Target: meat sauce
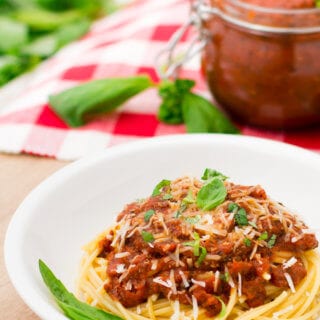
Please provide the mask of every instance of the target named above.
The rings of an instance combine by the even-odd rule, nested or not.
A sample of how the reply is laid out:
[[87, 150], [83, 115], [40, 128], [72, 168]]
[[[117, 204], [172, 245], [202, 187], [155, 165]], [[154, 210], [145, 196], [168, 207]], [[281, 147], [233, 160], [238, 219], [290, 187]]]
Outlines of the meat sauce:
[[[266, 292], [265, 285], [269, 283], [285, 289], [289, 288], [285, 273], [290, 275], [295, 286], [306, 276], [306, 270], [299, 256], [305, 250], [315, 249], [319, 245], [313, 234], [303, 232], [307, 227], [295, 216], [288, 213], [287, 209], [279, 203], [270, 200], [261, 186], [240, 186], [224, 181], [227, 192], [226, 200], [213, 210], [205, 211], [200, 210], [194, 200], [204, 182], [186, 177], [175, 180], [170, 185], [163, 188], [160, 194], [127, 205], [118, 216], [116, 229], [112, 229], [107, 237], [100, 242], [101, 256], [107, 259], [107, 274], [109, 281], [105, 286], [106, 293], [126, 307], [135, 307], [155, 294], [190, 306], [195, 298], [199, 306], [205, 308], [208, 316], [218, 315], [221, 311], [223, 303], [228, 303], [231, 287], [242, 285], [240, 289], [248, 307], [260, 306], [266, 302]], [[274, 254], [283, 249], [290, 253], [295, 261], [288, 266], [273, 260]], [[235, 217], [235, 207], [246, 214], [247, 222], [241, 226]], [[257, 205], [262, 208], [257, 211]]]
[[[243, 122], [259, 126], [278, 129], [288, 129], [320, 124], [320, 62], [318, 58], [320, 47], [320, 9], [315, 9], [315, 0], [246, 0], [235, 2], [231, 0], [212, 0], [211, 5], [218, 8], [227, 16], [241, 22], [239, 24], [229, 21], [225, 18], [213, 15], [203, 26], [211, 35], [203, 54], [203, 71], [206, 76], [209, 87], [218, 103], [233, 116]], [[293, 13], [273, 13], [265, 12], [259, 8], [286, 9]], [[285, 28], [290, 31], [265, 31], [269, 28]], [[241, 3], [249, 4], [255, 6], [241, 7]], [[312, 27], [314, 31], [302, 31]], [[308, 10], [303, 13], [296, 9]]]

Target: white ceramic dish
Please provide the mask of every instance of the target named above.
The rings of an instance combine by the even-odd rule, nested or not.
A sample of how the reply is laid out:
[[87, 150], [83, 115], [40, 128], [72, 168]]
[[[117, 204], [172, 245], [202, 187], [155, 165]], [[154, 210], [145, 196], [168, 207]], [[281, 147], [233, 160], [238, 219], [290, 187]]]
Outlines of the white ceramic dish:
[[65, 320], [66, 318], [57, 307], [40, 277], [38, 269], [38, 259], [42, 258], [69, 289], [73, 291], [75, 276], [81, 254], [81, 246], [90, 240], [112, 222], [116, 214], [126, 203], [150, 194], [155, 184], [165, 177], [171, 179], [187, 174], [199, 176], [206, 167], [214, 168], [226, 174], [234, 181], [244, 184], [261, 184], [273, 198], [280, 200], [300, 214], [308, 224], [314, 227], [320, 227], [320, 215], [316, 209], [319, 196], [320, 166], [320, 157], [308, 151], [281, 143], [241, 136], [213, 135], [176, 135], [142, 141], [112, 148], [98, 155], [83, 159], [68, 166], [53, 175], [33, 191], [25, 200], [14, 215], [7, 232], [5, 244], [5, 261], [11, 279], [18, 292], [24, 300], [43, 320]]

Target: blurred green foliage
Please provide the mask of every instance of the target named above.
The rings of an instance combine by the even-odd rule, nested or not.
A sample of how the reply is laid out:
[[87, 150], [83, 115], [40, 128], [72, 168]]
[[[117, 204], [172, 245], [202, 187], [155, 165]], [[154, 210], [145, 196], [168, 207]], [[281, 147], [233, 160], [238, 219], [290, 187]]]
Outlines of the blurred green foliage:
[[0, 86], [2, 86], [12, 79], [24, 72], [29, 70], [43, 60], [51, 56], [58, 50], [65, 45], [83, 36], [89, 29], [92, 21], [109, 13], [115, 10], [116, 6], [112, 0], [0, 0]]

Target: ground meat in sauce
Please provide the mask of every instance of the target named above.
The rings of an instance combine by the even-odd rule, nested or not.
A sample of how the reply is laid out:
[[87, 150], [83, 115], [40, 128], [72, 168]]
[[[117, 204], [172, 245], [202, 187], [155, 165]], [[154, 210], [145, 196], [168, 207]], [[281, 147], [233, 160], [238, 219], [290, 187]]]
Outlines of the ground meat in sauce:
[[[194, 197], [203, 184], [199, 181], [186, 178], [177, 180], [155, 197], [151, 197], [128, 205], [118, 216], [119, 228], [129, 222], [121, 248], [121, 236], [117, 241], [117, 232], [112, 231], [106, 239], [100, 242], [101, 256], [108, 260], [107, 273], [109, 280], [104, 289], [115, 299], [119, 301], [126, 307], [133, 307], [147, 301], [148, 297], [154, 294], [173, 300], [178, 300], [182, 303], [192, 305], [192, 299], [196, 299], [199, 306], [205, 308], [207, 316], [216, 316], [222, 309], [221, 301], [227, 303], [231, 288], [230, 277], [237, 286], [240, 276], [242, 281], [241, 289], [249, 307], [256, 307], [266, 302], [265, 284], [269, 282], [265, 276], [269, 274], [271, 283], [277, 287], [288, 288], [288, 283], [284, 275], [287, 271], [296, 286], [306, 276], [306, 270], [299, 255], [302, 251], [314, 248], [319, 244], [313, 234], [302, 234], [302, 228], [306, 228], [304, 224], [294, 216], [290, 215], [282, 205], [271, 201], [260, 186], [247, 187], [225, 182], [227, 193], [226, 201], [211, 211], [202, 212], [192, 200], [187, 206], [183, 199], [187, 194], [186, 190], [193, 190]], [[272, 254], [280, 247], [286, 247], [286, 251], [292, 251], [292, 255], [297, 257], [296, 263], [285, 270], [282, 264], [272, 262]], [[239, 208], [244, 208], [249, 222], [254, 221], [253, 225], [240, 226], [235, 222], [234, 215], [228, 208], [231, 203], [238, 203]], [[284, 209], [287, 226], [291, 223], [295, 234], [299, 234], [301, 238], [296, 242], [291, 242], [292, 237], [287, 237], [283, 225], [277, 212], [280, 206]], [[261, 204], [268, 202], [268, 212], [255, 212], [250, 205], [240, 205], [256, 201]], [[201, 227], [206, 226], [229, 232], [218, 234], [204, 231]], [[245, 244], [243, 239], [256, 231], [257, 235]], [[154, 238], [149, 242], [143, 238], [142, 232], [146, 232]], [[154, 210], [153, 214], [146, 220], [145, 213], [149, 210]], [[272, 245], [268, 242], [274, 234], [278, 237]], [[254, 249], [254, 243], [260, 244], [251, 258], [250, 256]], [[267, 232], [268, 238], [258, 239], [263, 232]], [[201, 252], [207, 253], [199, 263]], [[180, 187], [183, 191], [183, 197], [179, 191]], [[169, 199], [163, 196], [170, 193]], [[126, 255], [118, 257], [119, 252]], [[117, 245], [112, 244], [116, 239]]]

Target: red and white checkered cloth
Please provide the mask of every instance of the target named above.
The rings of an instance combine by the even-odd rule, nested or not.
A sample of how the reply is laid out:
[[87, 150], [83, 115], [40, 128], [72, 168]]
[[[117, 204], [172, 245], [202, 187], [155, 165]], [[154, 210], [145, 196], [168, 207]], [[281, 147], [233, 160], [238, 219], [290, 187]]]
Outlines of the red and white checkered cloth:
[[[160, 123], [157, 119], [156, 114], [160, 101], [155, 90], [151, 89], [139, 95], [114, 112], [106, 115], [78, 129], [70, 128], [54, 114], [47, 103], [49, 95], [91, 79], [118, 76], [127, 76], [147, 73], [155, 80], [157, 80], [154, 64], [154, 58], [167, 42], [174, 31], [188, 18], [190, 0], [143, 0], [119, 12], [95, 23], [89, 33], [82, 39], [66, 47], [31, 73], [13, 82], [0, 91], [0, 151], [11, 153], [27, 153], [67, 160], [72, 160], [102, 149], [121, 143], [148, 137], [186, 132], [183, 125], [173, 126]], [[269, 138], [294, 144], [320, 152], [320, 129], [290, 133], [265, 131], [243, 126], [242, 134]], [[181, 76], [196, 79], [198, 92], [208, 95], [205, 83], [200, 73], [200, 57], [196, 57], [184, 66]], [[191, 32], [182, 41], [180, 45], [181, 50], [187, 45], [191, 38]]]

